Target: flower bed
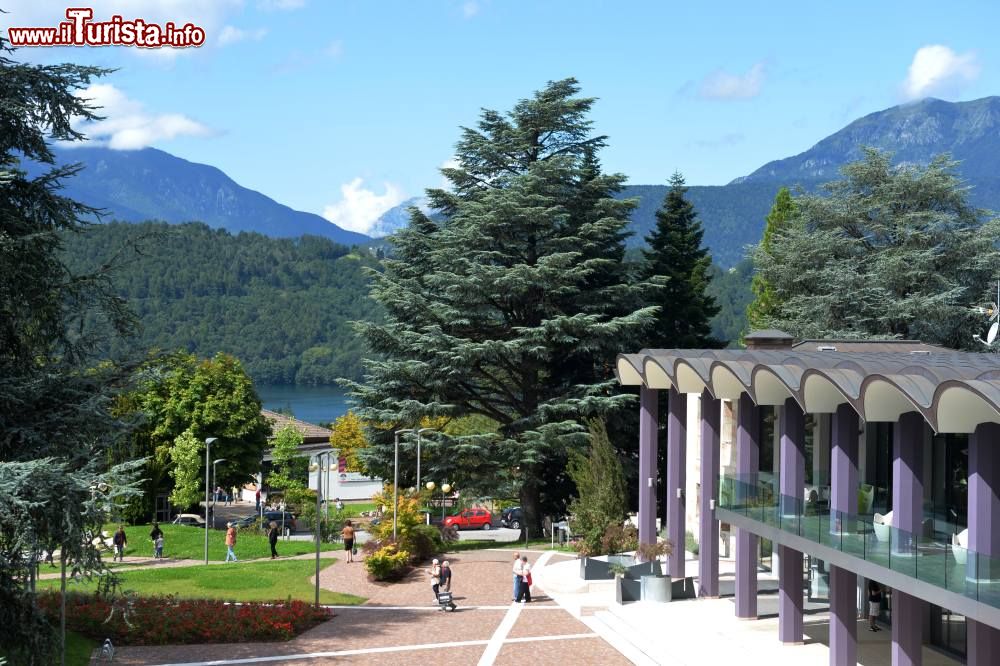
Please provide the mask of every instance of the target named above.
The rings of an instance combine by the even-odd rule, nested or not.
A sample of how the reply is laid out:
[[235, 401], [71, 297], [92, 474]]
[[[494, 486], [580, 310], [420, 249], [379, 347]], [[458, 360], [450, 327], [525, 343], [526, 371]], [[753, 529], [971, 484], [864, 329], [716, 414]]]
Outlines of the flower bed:
[[[182, 600], [167, 596], [117, 598], [113, 602], [97, 595], [67, 594], [67, 628], [99, 641], [110, 638], [115, 645], [144, 645], [226, 643], [288, 640], [334, 616], [332, 612], [300, 601], [230, 604], [215, 600]], [[54, 624], [59, 622], [59, 595], [55, 593], [39, 594], [39, 605]]]

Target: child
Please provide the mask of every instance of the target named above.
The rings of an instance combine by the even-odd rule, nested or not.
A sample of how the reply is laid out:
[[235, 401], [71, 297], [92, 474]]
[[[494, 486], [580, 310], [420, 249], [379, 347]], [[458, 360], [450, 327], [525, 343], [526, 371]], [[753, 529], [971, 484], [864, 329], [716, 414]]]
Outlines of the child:
[[155, 549], [154, 558], [158, 559], [162, 559], [163, 555], [164, 540], [162, 532], [154, 541]]

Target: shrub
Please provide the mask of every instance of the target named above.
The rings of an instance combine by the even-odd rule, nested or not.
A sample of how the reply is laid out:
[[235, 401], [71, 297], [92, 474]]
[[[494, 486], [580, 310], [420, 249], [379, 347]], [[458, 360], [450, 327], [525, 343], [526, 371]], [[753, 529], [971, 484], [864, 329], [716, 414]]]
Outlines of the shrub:
[[442, 553], [446, 547], [441, 532], [436, 526], [428, 525], [418, 525], [411, 529], [400, 541], [400, 547], [409, 552], [414, 563], [420, 562], [435, 554]]
[[[98, 641], [110, 638], [115, 645], [149, 645], [286, 641], [332, 617], [333, 613], [327, 609], [317, 609], [310, 604], [299, 601], [231, 604], [218, 600], [182, 600], [169, 596], [136, 597], [132, 596], [111, 598], [94, 594], [68, 593], [67, 598], [67, 628]], [[38, 596], [38, 605], [53, 624], [59, 623], [59, 593], [43, 593]]]
[[602, 553], [618, 553], [631, 551], [635, 551], [638, 547], [638, 530], [632, 525], [623, 526], [619, 525], [608, 526], [601, 538], [601, 545]]
[[406, 550], [399, 550], [395, 544], [389, 544], [383, 546], [374, 552], [365, 559], [365, 565], [367, 570], [375, 580], [395, 580], [400, 578], [407, 572], [410, 555]]
[[568, 472], [576, 485], [578, 494], [570, 504], [570, 521], [573, 532], [581, 535], [577, 550], [585, 555], [597, 555], [620, 551], [607, 549], [604, 538], [609, 528], [621, 525], [627, 512], [626, 492], [622, 465], [609, 439], [604, 422], [597, 419], [588, 420], [591, 446], [587, 456], [574, 452], [569, 459]]

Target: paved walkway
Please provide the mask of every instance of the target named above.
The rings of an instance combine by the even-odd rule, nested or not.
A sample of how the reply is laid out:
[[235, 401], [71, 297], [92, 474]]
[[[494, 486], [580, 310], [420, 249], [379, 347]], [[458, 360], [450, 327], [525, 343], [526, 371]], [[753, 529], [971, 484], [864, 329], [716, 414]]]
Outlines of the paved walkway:
[[[463, 552], [447, 556], [454, 572], [453, 589], [458, 610], [451, 614], [438, 610], [425, 569], [414, 570], [405, 580], [394, 583], [370, 583], [362, 562], [345, 563], [343, 551], [330, 553], [343, 561], [321, 572], [320, 583], [324, 588], [368, 597], [366, 605], [335, 607], [336, 617], [289, 642], [153, 647], [122, 647], [116, 652], [116, 664], [183, 664], [187, 665], [232, 664], [402, 664], [430, 661], [452, 665], [566, 663], [619, 665], [630, 663], [582, 622], [554, 603], [539, 585], [534, 585], [532, 604], [511, 604], [511, 549]], [[574, 558], [561, 554], [525, 551], [539, 575], [549, 563]]]

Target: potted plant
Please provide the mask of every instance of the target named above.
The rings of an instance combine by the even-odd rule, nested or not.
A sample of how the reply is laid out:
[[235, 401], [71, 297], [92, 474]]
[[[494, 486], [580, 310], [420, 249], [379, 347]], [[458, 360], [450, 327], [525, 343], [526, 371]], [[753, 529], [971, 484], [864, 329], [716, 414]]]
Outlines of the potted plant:
[[614, 575], [616, 592], [616, 603], [620, 605], [623, 603], [622, 580], [624, 575], [628, 573], [628, 567], [619, 562], [613, 562], [608, 567], [610, 572]]
[[666, 602], [672, 600], [672, 583], [671, 578], [660, 571], [658, 558], [670, 555], [673, 549], [670, 540], [659, 540], [653, 543], [640, 544], [636, 551], [637, 556], [641, 561], [649, 563], [649, 573], [641, 576], [641, 598], [646, 601], [657, 601]]

